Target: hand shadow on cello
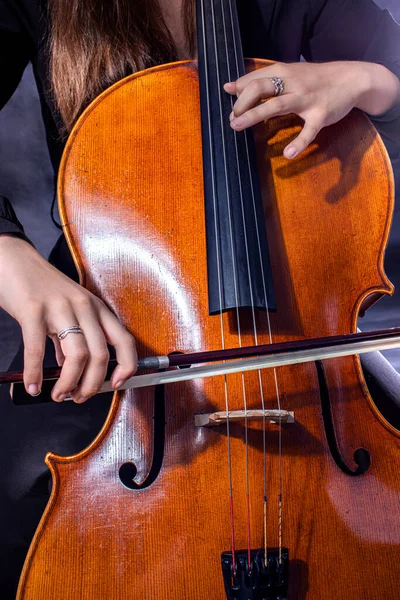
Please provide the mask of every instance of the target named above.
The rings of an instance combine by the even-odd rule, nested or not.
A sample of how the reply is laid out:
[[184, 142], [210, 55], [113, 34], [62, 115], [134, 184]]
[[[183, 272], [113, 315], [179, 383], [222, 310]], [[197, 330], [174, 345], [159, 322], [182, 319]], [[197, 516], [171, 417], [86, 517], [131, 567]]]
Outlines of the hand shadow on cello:
[[[360, 176], [361, 164], [370, 148], [376, 139], [377, 134], [365, 115], [359, 111], [354, 110], [342, 120], [335, 124], [324, 128], [319, 132], [314, 142], [302, 153], [296, 158], [290, 161], [283, 157], [283, 150], [298, 132], [302, 124], [302, 120], [291, 115], [274, 119], [255, 127], [255, 135], [256, 139], [267, 136], [270, 141], [269, 146], [269, 156], [270, 160], [279, 159], [281, 163], [276, 170], [276, 176], [287, 180], [308, 171], [316, 171], [320, 165], [327, 165], [331, 163], [331, 174], [340, 173], [339, 178], [325, 194], [325, 200], [330, 204], [338, 203], [343, 197], [343, 191], [347, 194], [357, 185]], [[335, 163], [339, 161], [340, 166], [339, 171]], [[298, 126], [294, 129], [297, 120]]]

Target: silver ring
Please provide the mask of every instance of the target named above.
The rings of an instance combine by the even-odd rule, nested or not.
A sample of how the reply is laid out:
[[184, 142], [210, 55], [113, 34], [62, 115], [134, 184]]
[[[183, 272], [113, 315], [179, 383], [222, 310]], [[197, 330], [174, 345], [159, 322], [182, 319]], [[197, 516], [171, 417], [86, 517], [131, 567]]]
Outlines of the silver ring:
[[285, 90], [285, 85], [283, 79], [282, 79], [278, 77], [271, 77], [273, 78], [269, 78], [272, 82], [273, 83], [275, 88], [275, 93], [273, 95], [278, 96], [283, 94]]
[[73, 325], [59, 331], [57, 334], [58, 339], [61, 340], [65, 338], [69, 333], [83, 334], [83, 332], [79, 325]]

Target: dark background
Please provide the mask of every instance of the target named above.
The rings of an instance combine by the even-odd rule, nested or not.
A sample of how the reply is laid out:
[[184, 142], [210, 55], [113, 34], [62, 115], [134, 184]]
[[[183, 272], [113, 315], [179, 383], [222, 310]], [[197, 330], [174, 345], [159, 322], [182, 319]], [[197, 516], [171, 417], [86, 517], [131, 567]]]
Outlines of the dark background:
[[[53, 174], [48, 155], [40, 112], [40, 108], [31, 68], [28, 68], [18, 89], [12, 99], [0, 114], [0, 191], [11, 199], [14, 206], [27, 234], [42, 254], [47, 257], [60, 232], [50, 219], [50, 208], [53, 196]], [[400, 305], [400, 194], [398, 194], [397, 207], [385, 264], [387, 274], [398, 290], [392, 298], [384, 298], [368, 311], [367, 315], [359, 322], [362, 329], [375, 329], [400, 325], [399, 311]], [[18, 344], [18, 325], [0, 308], [0, 370], [6, 370]], [[389, 9], [396, 20], [400, 22], [400, 0], [375, 0], [379, 6]], [[400, 372], [400, 349], [384, 353], [396, 369]], [[397, 155], [392, 155], [392, 162], [400, 191], [400, 155], [397, 149]], [[35, 212], [30, 209], [33, 202], [37, 208]]]

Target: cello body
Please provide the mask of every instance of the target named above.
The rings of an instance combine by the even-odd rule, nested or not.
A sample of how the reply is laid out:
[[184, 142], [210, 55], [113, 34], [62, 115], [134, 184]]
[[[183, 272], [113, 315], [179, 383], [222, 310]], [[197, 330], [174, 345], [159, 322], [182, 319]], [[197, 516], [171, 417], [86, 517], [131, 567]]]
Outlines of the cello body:
[[[165, 387], [116, 392], [106, 424], [91, 445], [76, 456], [62, 457], [50, 454], [45, 458], [54, 479], [51, 498], [33, 540], [20, 581], [17, 600], [94, 600], [227, 599], [221, 567], [221, 552], [231, 550], [231, 540], [227, 427], [196, 427], [194, 415], [225, 410], [227, 388], [230, 411], [243, 410], [245, 384], [247, 408], [260, 409], [260, 378], [267, 408], [277, 408], [275, 373], [269, 370], [172, 384]], [[106, 302], [136, 338], [139, 356], [221, 348], [221, 317], [208, 314], [205, 224], [197, 63], [183, 62], [154, 68], [131, 76], [104, 92], [81, 116], [67, 144], [58, 182], [65, 232], [84, 285]], [[229, 439], [233, 493], [234, 544], [237, 549], [247, 548], [249, 529], [252, 548], [263, 548], [263, 469], [266, 455], [267, 523], [266, 540], [271, 549], [282, 543], [289, 550], [288, 600], [354, 600], [397, 599], [400, 567], [399, 484], [399, 434], [377, 411], [364, 384], [358, 358], [327, 359], [322, 368], [310, 363], [276, 369], [281, 407], [294, 412], [294, 423], [266, 423], [266, 453], [260, 422], [247, 424], [248, 486], [246, 495], [246, 451], [244, 422], [231, 422]], [[323, 130], [305, 153], [290, 163], [282, 155], [283, 146], [299, 131], [301, 121], [291, 114], [254, 128], [277, 307], [270, 317], [274, 342], [355, 332], [359, 310], [372, 298], [392, 291], [383, 271], [383, 260], [393, 206], [393, 181], [384, 147], [364, 115], [355, 111], [336, 125]], [[222, 314], [226, 347], [238, 346], [237, 324], [231, 310]], [[269, 343], [266, 313], [257, 310], [258, 343]], [[242, 345], [254, 344], [253, 328], [243, 310]], [[334, 433], [328, 431], [320, 402], [329, 405]], [[353, 459], [361, 448], [369, 454], [359, 469]], [[247, 61], [247, 71], [268, 65], [266, 61]], [[282, 453], [279, 457], [278, 427], [282, 427]]]

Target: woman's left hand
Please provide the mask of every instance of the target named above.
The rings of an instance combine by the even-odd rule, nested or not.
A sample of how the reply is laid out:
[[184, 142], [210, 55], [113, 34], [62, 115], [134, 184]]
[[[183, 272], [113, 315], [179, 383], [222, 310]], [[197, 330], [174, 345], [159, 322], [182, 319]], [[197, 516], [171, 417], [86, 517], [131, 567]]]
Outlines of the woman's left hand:
[[[304, 62], [287, 64], [279, 63], [251, 72], [240, 78], [235, 82], [225, 83], [224, 88], [229, 94], [238, 96], [231, 114], [231, 126], [234, 130], [239, 131], [273, 117], [295, 113], [304, 120], [304, 126], [300, 134], [284, 150], [284, 157], [293, 158], [306, 149], [322, 128], [337, 122], [343, 118], [355, 107], [367, 110], [373, 101], [375, 91], [371, 85], [372, 76], [398, 80], [389, 70], [378, 64], [355, 62], [308, 63]], [[270, 79], [274, 77], [281, 78], [284, 83], [284, 93], [275, 97], [275, 85]], [[372, 96], [368, 101], [364, 100], [369, 91]], [[390, 108], [390, 99], [388, 106], [384, 105], [384, 109]], [[268, 102], [259, 102], [270, 97]]]

